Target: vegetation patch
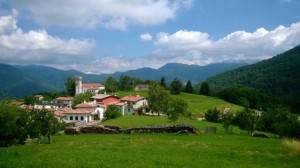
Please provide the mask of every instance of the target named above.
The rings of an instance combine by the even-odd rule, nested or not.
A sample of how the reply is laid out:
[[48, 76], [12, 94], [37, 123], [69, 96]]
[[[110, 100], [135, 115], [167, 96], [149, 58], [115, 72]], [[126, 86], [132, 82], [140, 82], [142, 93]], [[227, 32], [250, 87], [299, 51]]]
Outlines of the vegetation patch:
[[300, 157], [300, 141], [296, 140], [286, 140], [288, 139], [284, 140], [282, 144], [285, 149], [286, 149], [289, 154], [293, 156], [297, 156]]

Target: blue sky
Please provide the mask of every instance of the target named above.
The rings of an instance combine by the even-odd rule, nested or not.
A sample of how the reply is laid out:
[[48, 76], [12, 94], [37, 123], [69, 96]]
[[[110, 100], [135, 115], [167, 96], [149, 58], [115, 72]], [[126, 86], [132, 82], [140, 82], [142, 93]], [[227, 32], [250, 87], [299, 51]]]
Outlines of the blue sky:
[[50, 66], [61, 69], [73, 69], [90, 73], [108, 73], [146, 67], [158, 68], [167, 63], [174, 62], [189, 64], [206, 65], [211, 63], [228, 62], [251, 62], [266, 59], [300, 44], [300, 0], [84, 0], [53, 0], [49, 1], [35, 0], [0, 0], [0, 63], [28, 65], [33, 64]]

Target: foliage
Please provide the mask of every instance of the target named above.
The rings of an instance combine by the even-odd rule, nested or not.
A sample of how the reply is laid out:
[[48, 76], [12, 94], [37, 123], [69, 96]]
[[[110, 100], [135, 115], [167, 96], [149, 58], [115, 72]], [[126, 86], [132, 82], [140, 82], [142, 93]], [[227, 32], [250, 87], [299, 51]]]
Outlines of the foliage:
[[269, 99], [261, 94], [256, 90], [251, 88], [241, 88], [233, 87], [229, 87], [220, 91], [218, 94], [219, 97], [229, 102], [237, 104], [242, 106], [251, 108], [256, 109], [261, 109], [264, 107], [266, 107], [271, 106], [269, 102], [268, 101]]
[[111, 75], [110, 78], [109, 76], [105, 82], [105, 88], [106, 92], [111, 93], [113, 93], [119, 90], [118, 83]]
[[104, 116], [106, 120], [118, 118], [118, 117], [122, 116], [122, 115], [118, 106], [114, 105], [109, 105], [107, 109], [104, 114]]
[[75, 96], [76, 92], [76, 78], [72, 77], [68, 77], [70, 78], [67, 78], [67, 81], [63, 84], [65, 84], [66, 90], [68, 96]]
[[84, 93], [78, 94], [74, 97], [74, 99], [72, 103], [72, 108], [73, 108], [77, 105], [84, 102], [85, 101], [89, 101], [90, 97], [91, 99], [92, 93], [88, 92]]
[[16, 144], [25, 144], [25, 142], [27, 138], [27, 125], [28, 115], [24, 109], [21, 109], [15, 106], [9, 101], [5, 99], [0, 101], [0, 147], [10, 146]]
[[149, 108], [150, 108], [152, 112], [158, 112], [156, 113], [166, 112], [168, 111], [169, 97], [169, 95], [158, 83], [154, 82], [149, 85], [147, 100], [148, 100]]
[[250, 108], [245, 108], [244, 110], [237, 113], [236, 112], [236, 117], [234, 119], [234, 123], [238, 125], [241, 128], [239, 129], [247, 130], [247, 133], [251, 136], [256, 127], [258, 121], [258, 117], [259, 117], [254, 110], [248, 109]]
[[29, 96], [25, 96], [24, 99], [24, 103], [27, 105], [34, 105], [36, 102], [36, 100], [34, 96], [32, 95], [27, 95]]
[[282, 104], [286, 104], [290, 107], [293, 107], [292, 111], [300, 113], [300, 108], [299, 104], [300, 100], [300, 65], [300, 44], [298, 46], [292, 49], [267, 60], [259, 62], [258, 63], [242, 67], [217, 75], [206, 80], [211, 85], [211, 88], [214, 92], [218, 92], [224, 88], [231, 87], [231, 86], [255, 88], [261, 93], [265, 94], [272, 97], [276, 97], [282, 101], [276, 102]]
[[132, 79], [127, 75], [121, 75], [119, 79], [119, 89], [122, 90], [132, 90], [133, 88]]
[[62, 125], [54, 115], [49, 111], [45, 109], [41, 109], [43, 110], [32, 110], [30, 113], [30, 118], [28, 126], [28, 132], [31, 138], [38, 138], [38, 143], [41, 143], [42, 139], [42, 136], [47, 137], [50, 144], [52, 143], [52, 139], [51, 136], [56, 134], [56, 133], [62, 129]]
[[188, 93], [193, 93], [194, 89], [190, 80], [189, 80], [186, 85], [185, 88], [185, 92]]
[[216, 108], [212, 109], [209, 109], [205, 114], [205, 119], [210, 122], [213, 122], [218, 123], [220, 120], [220, 116], [221, 112]]
[[200, 94], [203, 95], [210, 96], [211, 93], [209, 85], [207, 82], [202, 82], [200, 89]]
[[176, 121], [179, 117], [179, 115], [187, 116], [188, 114], [188, 110], [187, 112], [188, 106], [187, 102], [184, 101], [184, 100], [177, 98], [175, 99], [171, 99], [170, 102], [169, 107], [167, 113], [169, 119], [173, 121]]
[[165, 81], [165, 77], [163, 76], [160, 81], [160, 85], [165, 88], [167, 87]]
[[171, 94], [180, 94], [180, 93], [182, 89], [182, 81], [181, 83], [180, 79], [176, 78], [171, 82], [170, 87]]

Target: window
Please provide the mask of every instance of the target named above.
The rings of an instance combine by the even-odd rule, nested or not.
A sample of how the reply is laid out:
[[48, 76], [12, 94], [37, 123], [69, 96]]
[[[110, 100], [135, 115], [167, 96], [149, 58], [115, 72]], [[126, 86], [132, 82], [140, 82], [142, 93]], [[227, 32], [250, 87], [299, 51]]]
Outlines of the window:
[[73, 120], [73, 116], [70, 116], [70, 120]]
[[78, 116], [77, 117], [76, 115], [75, 120], [78, 120]]
[[85, 117], [81, 116], [81, 120], [84, 120], [84, 118]]

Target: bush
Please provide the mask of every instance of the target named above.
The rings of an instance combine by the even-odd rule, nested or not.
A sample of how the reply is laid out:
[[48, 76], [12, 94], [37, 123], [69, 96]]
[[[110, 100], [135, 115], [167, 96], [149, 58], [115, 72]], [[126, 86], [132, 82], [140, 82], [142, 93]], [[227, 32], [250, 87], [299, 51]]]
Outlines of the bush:
[[205, 114], [205, 119], [210, 122], [215, 122], [215, 123], [219, 122], [220, 118], [220, 116], [221, 112], [216, 108], [212, 109], [209, 109]]
[[105, 112], [104, 116], [106, 120], [107, 118], [107, 120], [110, 119], [114, 119], [119, 117], [122, 116], [122, 115], [118, 106], [114, 105], [109, 105], [106, 111]]

